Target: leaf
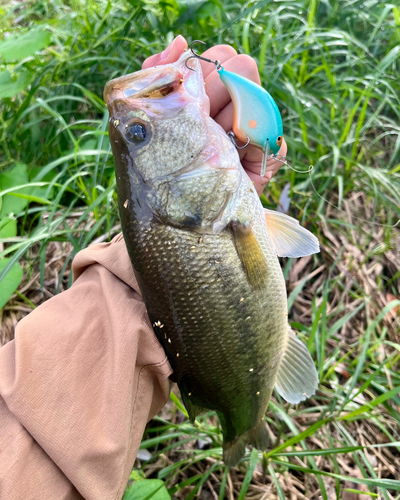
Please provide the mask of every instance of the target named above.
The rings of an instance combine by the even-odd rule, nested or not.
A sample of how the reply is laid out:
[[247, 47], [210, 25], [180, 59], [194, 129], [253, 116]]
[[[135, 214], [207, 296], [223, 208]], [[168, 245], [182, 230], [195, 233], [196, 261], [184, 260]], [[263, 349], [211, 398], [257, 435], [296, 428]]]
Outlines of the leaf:
[[275, 472], [272, 466], [270, 464], [268, 467], [268, 470], [273, 481], [277, 490], [278, 496], [280, 500], [285, 500], [285, 497], [278, 480], [276, 476]]
[[299, 284], [293, 289], [288, 298], [288, 306], [287, 304], [288, 311], [290, 311], [298, 295], [300, 294], [308, 279], [308, 276], [307, 276], [301, 280]]
[[135, 482], [130, 486], [127, 489], [123, 497], [123, 500], [171, 500], [171, 497], [168, 492], [163, 481], [158, 479], [148, 479]]
[[187, 418], [189, 418], [188, 414], [184, 406], [183, 405], [175, 395], [172, 391], [170, 394], [170, 398], [176, 405], [181, 411], [185, 416]]
[[258, 458], [258, 450], [254, 448], [253, 449], [251, 453], [249, 466], [244, 479], [242, 485], [238, 498], [238, 500], [245, 500], [247, 491], [250, 483], [253, 476], [254, 471], [257, 464]]
[[16, 220], [12, 218], [8, 217], [3, 217], [0, 221], [0, 239], [4, 239], [11, 238], [15, 237], [17, 234], [17, 227]]
[[346, 420], [351, 419], [368, 411], [373, 409], [375, 407], [400, 393], [400, 386], [395, 386], [394, 388], [382, 394], [373, 400], [357, 409], [349, 413], [338, 418], [338, 420]]
[[129, 479], [131, 482], [145, 480], [146, 478], [146, 477], [143, 472], [143, 471], [136, 469], [132, 469]]
[[36, 28], [21, 35], [16, 37], [10, 37], [0, 43], [0, 57], [7, 62], [12, 61], [18, 61], [32, 55], [46, 47], [50, 44], [51, 34], [47, 31], [40, 28]]
[[[0, 174], [0, 192], [4, 191], [7, 189], [15, 187], [19, 185], [28, 183], [27, 167], [23, 164], [18, 164], [12, 169], [4, 172]], [[19, 213], [28, 205], [29, 201], [9, 194], [3, 197], [0, 213], [0, 217], [7, 216], [11, 213]], [[21, 189], [21, 193], [27, 194], [31, 192], [32, 188]]]
[[[17, 261], [10, 269], [6, 275], [2, 278], [0, 285], [0, 310], [6, 304], [11, 296], [18, 287], [22, 280], [23, 272], [20, 265]], [[5, 269], [10, 259], [6, 258], [0, 259], [0, 272]]]
[[18, 163], [15, 167], [0, 174], [0, 218], [7, 216], [12, 213], [17, 214], [22, 211], [30, 202], [34, 202], [42, 204], [50, 204], [49, 200], [42, 196], [46, 195], [47, 187], [47, 183], [30, 183], [26, 165]]
[[280, 445], [268, 452], [264, 453], [264, 457], [267, 458], [275, 455], [279, 455], [279, 451], [280, 452], [288, 447], [293, 445], [312, 435], [321, 427], [332, 420], [332, 418], [328, 418], [318, 421], [313, 424], [306, 430], [290, 438]]
[[377, 487], [381, 488], [392, 489], [396, 491], [400, 491], [400, 481], [392, 479], [386, 479], [372, 478], [374, 479], [366, 478], [360, 478], [347, 476], [340, 474], [332, 473], [324, 471], [312, 469], [294, 464], [290, 462], [284, 462], [277, 460], [272, 460], [275, 464], [287, 467], [291, 469], [302, 471], [304, 473], [320, 475], [329, 477], [336, 478], [342, 481], [350, 481], [357, 484], [364, 484], [370, 487]]
[[17, 95], [21, 91], [25, 89], [29, 84], [32, 78], [32, 74], [29, 70], [24, 70], [18, 73], [14, 77], [7, 70], [0, 72], [0, 98], [11, 98]]
[[379, 448], [384, 447], [398, 447], [400, 444], [400, 442], [390, 442], [388, 443], [383, 443], [370, 445], [350, 446], [339, 448], [314, 449], [312, 450], [297, 450], [288, 452], [284, 452], [277, 454], [281, 457], [286, 457], [293, 456], [297, 457], [312, 456], [317, 456], [335, 454], [346, 454], [365, 449]]

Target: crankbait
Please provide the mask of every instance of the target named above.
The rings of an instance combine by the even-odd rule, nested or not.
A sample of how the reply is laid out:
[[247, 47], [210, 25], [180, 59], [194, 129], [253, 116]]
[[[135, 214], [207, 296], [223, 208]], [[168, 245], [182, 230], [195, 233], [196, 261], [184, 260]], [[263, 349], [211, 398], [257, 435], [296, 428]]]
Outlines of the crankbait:
[[237, 74], [225, 70], [220, 61], [205, 58], [197, 54], [193, 49], [193, 43], [205, 43], [199, 40], [194, 40], [191, 45], [190, 49], [193, 55], [186, 59], [185, 64], [188, 69], [195, 71], [186, 64], [192, 58], [197, 58], [214, 64], [221, 80], [227, 89], [232, 99], [234, 110], [233, 133], [227, 134], [234, 138], [235, 136], [241, 141], [247, 144], [241, 147], [236, 145], [238, 149], [242, 149], [251, 144], [261, 149], [264, 153], [261, 171], [261, 176], [264, 178], [269, 152], [276, 156], [283, 142], [283, 130], [282, 119], [278, 108], [273, 98], [265, 89], [251, 81]]

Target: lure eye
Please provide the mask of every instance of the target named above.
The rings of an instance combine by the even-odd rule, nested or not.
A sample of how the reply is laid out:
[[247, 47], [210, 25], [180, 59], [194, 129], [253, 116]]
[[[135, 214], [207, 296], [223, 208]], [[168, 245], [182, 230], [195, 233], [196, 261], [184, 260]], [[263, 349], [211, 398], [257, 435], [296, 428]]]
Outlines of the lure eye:
[[135, 143], [143, 141], [146, 139], [146, 129], [144, 125], [142, 123], [138, 122], [134, 122], [130, 124], [129, 124], [127, 128], [126, 129], [126, 133], [125, 135], [129, 142]]
[[282, 144], [282, 136], [278, 136], [277, 140], [276, 141], [277, 146], [279, 146], [279, 148]]

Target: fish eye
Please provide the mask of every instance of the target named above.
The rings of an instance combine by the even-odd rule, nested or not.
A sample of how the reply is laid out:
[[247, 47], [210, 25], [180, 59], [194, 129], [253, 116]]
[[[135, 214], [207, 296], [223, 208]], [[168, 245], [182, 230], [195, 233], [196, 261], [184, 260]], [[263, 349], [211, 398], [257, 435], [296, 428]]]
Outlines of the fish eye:
[[146, 140], [146, 129], [142, 122], [133, 122], [129, 124], [128, 123], [126, 130], [126, 134], [125, 132], [126, 137], [129, 142], [135, 143]]
[[276, 141], [277, 146], [279, 146], [279, 148], [282, 144], [282, 136], [278, 136], [277, 140]]

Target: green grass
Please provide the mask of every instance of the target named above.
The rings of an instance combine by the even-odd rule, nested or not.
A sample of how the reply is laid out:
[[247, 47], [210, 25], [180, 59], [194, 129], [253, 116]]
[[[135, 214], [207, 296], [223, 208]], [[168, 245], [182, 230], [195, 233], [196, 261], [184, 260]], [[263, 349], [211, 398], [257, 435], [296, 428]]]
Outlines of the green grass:
[[[119, 231], [113, 163], [107, 133], [108, 115], [101, 96], [105, 83], [113, 77], [138, 70], [146, 57], [163, 49], [179, 32], [190, 40], [203, 39], [209, 46], [225, 42], [257, 59], [263, 83], [282, 109], [289, 162], [296, 171], [285, 168], [271, 181], [262, 198], [264, 205], [275, 207], [285, 184], [290, 183], [291, 213], [319, 235], [323, 253], [311, 259], [283, 262], [289, 290], [290, 320], [308, 345], [317, 365], [321, 382], [318, 394], [306, 403], [294, 408], [275, 396], [265, 417], [271, 433], [271, 449], [263, 454], [250, 451], [239, 467], [228, 472], [221, 460], [221, 433], [212, 412], [190, 426], [175, 395], [162, 415], [152, 420], [141, 445], [152, 453], [150, 462], [136, 462], [137, 469], [164, 481], [170, 494], [178, 498], [206, 498], [206, 492], [219, 498], [296, 498], [346, 499], [359, 490], [373, 498], [400, 498], [396, 461], [400, 460], [399, 290], [400, 280], [399, 229], [392, 227], [400, 216], [400, 8], [376, 1], [325, 0], [237, 2], [117, 1], [68, 1], [8, 3], [0, 7], [0, 39], [8, 33], [6, 45], [0, 41], [0, 224], [0, 280], [2, 284], [3, 306], [18, 285], [18, 290], [1, 312], [4, 325], [22, 303], [24, 314], [40, 302], [26, 284], [36, 275], [44, 287], [50, 253], [57, 247], [68, 249], [51, 290], [55, 293], [70, 285], [68, 269], [75, 254], [94, 240], [106, 241]], [[197, 447], [199, 436], [210, 441], [204, 450]], [[314, 165], [311, 174], [298, 173]], [[13, 49], [11, 38], [20, 37]]]

